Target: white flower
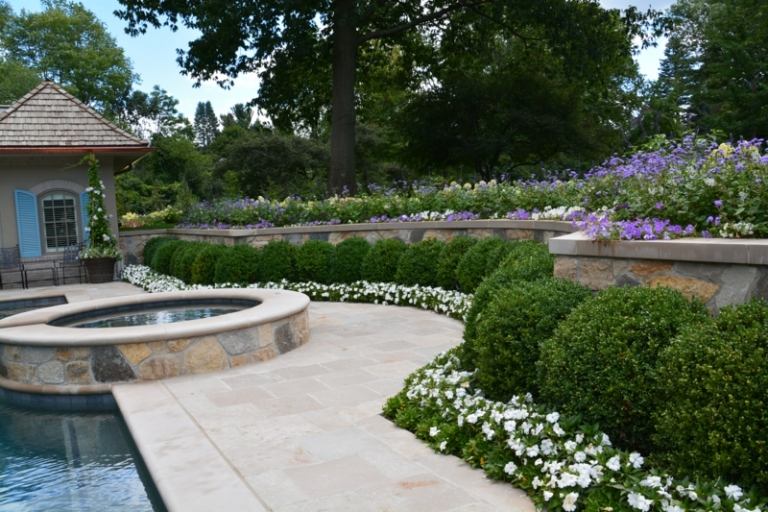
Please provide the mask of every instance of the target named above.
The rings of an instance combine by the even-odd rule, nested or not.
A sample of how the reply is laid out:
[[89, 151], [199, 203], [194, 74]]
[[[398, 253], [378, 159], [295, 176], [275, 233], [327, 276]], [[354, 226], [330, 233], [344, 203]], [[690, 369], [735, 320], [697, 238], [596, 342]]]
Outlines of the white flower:
[[649, 476], [640, 481], [640, 485], [645, 487], [654, 488], [658, 488], [662, 487], [661, 477], [657, 476]]
[[477, 423], [478, 419], [478, 417], [476, 414], [472, 413], [467, 416], [466, 421], [471, 424], [473, 424]]
[[584, 462], [586, 459], [586, 455], [583, 451], [579, 451], [574, 454], [574, 460], [577, 462]]
[[579, 494], [575, 492], [571, 492], [565, 496], [562, 506], [563, 510], [567, 512], [571, 512], [576, 510], [576, 504]]
[[639, 453], [635, 452], [631, 452], [629, 458], [629, 463], [633, 468], [638, 469], [642, 466], [644, 462], [644, 459]]
[[628, 498], [628, 503], [631, 507], [643, 512], [647, 512], [650, 508], [653, 502], [641, 494], [637, 493], [629, 493]]
[[516, 464], [513, 462], [508, 462], [504, 467], [504, 473], [505, 473], [510, 476], [514, 476], [518, 468]]
[[725, 486], [724, 491], [728, 498], [734, 500], [739, 500], [743, 495], [743, 490], [737, 485], [731, 485]]
[[616, 455], [612, 457], [606, 462], [606, 467], [613, 471], [619, 471], [620, 467], [620, 456]]
[[556, 423], [559, 419], [560, 418], [560, 414], [556, 412], [552, 412], [547, 415], [546, 418], [547, 421], [552, 424]]
[[566, 451], [570, 453], [574, 452], [577, 447], [577, 443], [572, 440], [569, 440], [564, 443], [564, 447]]
[[684, 509], [676, 505], [670, 504], [670, 503], [666, 501], [662, 503], [662, 510], [665, 512], [684, 512]]
[[430, 437], [434, 437], [437, 436], [440, 431], [438, 427], [434, 426], [432, 426], [429, 431], [429, 435]]
[[447, 445], [447, 441], [442, 441], [439, 445], [439, 450], [442, 451], [440, 452], [445, 451]]
[[553, 493], [549, 491], [544, 491], [543, 494], [543, 498], [545, 502], [548, 502], [553, 497]]

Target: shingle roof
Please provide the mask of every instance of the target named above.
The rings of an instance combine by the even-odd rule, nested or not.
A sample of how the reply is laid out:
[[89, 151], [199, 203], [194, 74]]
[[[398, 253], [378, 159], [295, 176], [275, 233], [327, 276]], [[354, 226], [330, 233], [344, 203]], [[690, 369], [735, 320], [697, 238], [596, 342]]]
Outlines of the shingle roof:
[[27, 94], [4, 110], [0, 110], [0, 148], [35, 148], [42, 147], [65, 148], [69, 147], [86, 148], [113, 147], [126, 148], [147, 148], [149, 143], [140, 139], [121, 129], [54, 83], [45, 81], [40, 84]]

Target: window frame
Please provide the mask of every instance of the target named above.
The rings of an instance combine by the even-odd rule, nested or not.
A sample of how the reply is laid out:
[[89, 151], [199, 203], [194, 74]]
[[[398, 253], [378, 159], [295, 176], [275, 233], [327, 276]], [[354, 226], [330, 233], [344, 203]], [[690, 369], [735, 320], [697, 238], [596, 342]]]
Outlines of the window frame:
[[[72, 245], [78, 245], [82, 243], [83, 239], [82, 222], [80, 218], [81, 214], [80, 194], [67, 189], [50, 189], [43, 192], [38, 195], [38, 205], [39, 211], [38, 216], [41, 235], [41, 248], [43, 254], [59, 254], [63, 252]], [[48, 238], [46, 230], [45, 205], [45, 200], [55, 200], [54, 196], [64, 196], [60, 199], [73, 199], [73, 207], [75, 230], [75, 243], [66, 245], [61, 247], [48, 247]], [[58, 238], [54, 236], [54, 239]]]

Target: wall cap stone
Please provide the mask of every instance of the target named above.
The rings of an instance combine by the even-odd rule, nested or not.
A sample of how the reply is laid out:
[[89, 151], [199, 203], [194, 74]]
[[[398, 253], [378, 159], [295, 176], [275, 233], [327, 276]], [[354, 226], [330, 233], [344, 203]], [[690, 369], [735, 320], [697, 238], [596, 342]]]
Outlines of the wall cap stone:
[[589, 257], [628, 259], [683, 261], [723, 264], [768, 265], [768, 239], [724, 239], [686, 238], [671, 240], [627, 241], [596, 241], [589, 238], [582, 232], [577, 232], [552, 238], [548, 242], [549, 252], [556, 256]]

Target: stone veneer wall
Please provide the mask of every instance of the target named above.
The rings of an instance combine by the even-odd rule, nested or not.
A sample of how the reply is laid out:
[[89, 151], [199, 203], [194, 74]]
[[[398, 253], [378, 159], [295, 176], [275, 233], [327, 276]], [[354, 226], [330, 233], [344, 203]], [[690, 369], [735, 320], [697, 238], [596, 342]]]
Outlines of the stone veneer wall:
[[270, 359], [304, 344], [309, 339], [308, 312], [304, 309], [294, 315], [250, 328], [191, 338], [97, 346], [71, 346], [67, 347], [21, 346], [4, 343], [0, 344], [0, 386], [17, 391], [60, 394], [99, 393], [108, 391], [112, 384], [120, 382], [153, 380], [170, 377], [216, 371]]
[[597, 242], [589, 240], [580, 232], [549, 240], [549, 251], [555, 255], [555, 276], [579, 282], [594, 290], [603, 289], [613, 285], [626, 286], [644, 285], [649, 286], [664, 286], [679, 290], [687, 296], [697, 298], [706, 304], [711, 311], [716, 312], [726, 305], [743, 303], [754, 297], [768, 298], [768, 240], [686, 239], [663, 241], [635, 241]]
[[124, 231], [120, 233], [119, 242], [127, 264], [140, 263], [144, 245], [150, 238], [161, 236], [170, 236], [185, 240], [218, 243], [229, 245], [244, 244], [260, 247], [272, 240], [285, 240], [298, 245], [308, 240], [323, 240], [335, 244], [352, 237], [362, 237], [373, 243], [381, 239], [398, 238], [409, 244], [429, 239], [449, 240], [455, 236], [464, 235], [480, 238], [495, 236], [510, 240], [515, 239], [535, 240], [546, 243], [550, 238], [575, 231], [570, 222], [554, 221], [478, 220], [474, 221], [393, 223], [371, 224], [352, 224], [321, 226], [307, 226], [242, 230], [238, 229], [220, 230], [188, 229], [138, 230]]

